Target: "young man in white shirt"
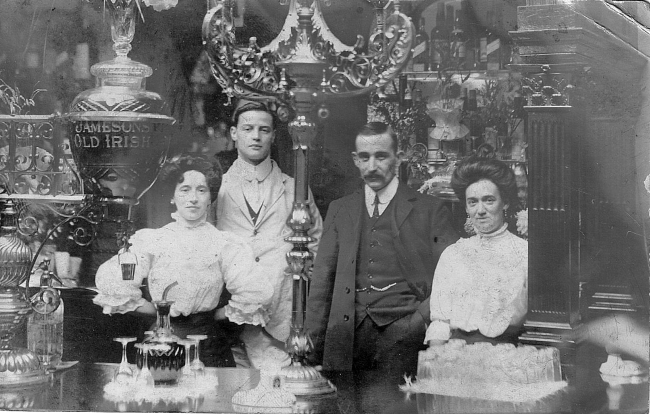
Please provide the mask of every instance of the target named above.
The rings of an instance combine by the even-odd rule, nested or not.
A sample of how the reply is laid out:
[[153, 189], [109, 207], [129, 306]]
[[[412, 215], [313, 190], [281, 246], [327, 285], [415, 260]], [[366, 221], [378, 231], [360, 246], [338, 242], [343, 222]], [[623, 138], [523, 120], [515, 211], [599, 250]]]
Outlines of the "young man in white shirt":
[[[248, 324], [241, 335], [251, 365], [257, 368], [267, 357], [284, 358], [284, 363], [288, 364], [289, 360], [284, 350], [284, 341], [288, 338], [291, 319], [292, 295], [292, 280], [284, 273], [287, 266], [286, 254], [293, 246], [284, 239], [292, 233], [286, 222], [291, 213], [294, 200], [294, 179], [283, 173], [275, 162], [270, 158], [271, 146], [275, 138], [275, 115], [262, 102], [246, 102], [238, 106], [233, 115], [233, 124], [230, 131], [238, 153], [238, 158], [224, 175], [217, 201], [217, 229], [232, 232], [245, 238], [253, 248], [256, 264], [264, 274], [269, 275], [274, 287], [272, 303], [269, 309], [270, 319], [264, 328]], [[315, 240], [308, 246], [315, 254], [322, 231], [322, 220], [310, 190], [309, 202], [312, 224], [309, 234]]]

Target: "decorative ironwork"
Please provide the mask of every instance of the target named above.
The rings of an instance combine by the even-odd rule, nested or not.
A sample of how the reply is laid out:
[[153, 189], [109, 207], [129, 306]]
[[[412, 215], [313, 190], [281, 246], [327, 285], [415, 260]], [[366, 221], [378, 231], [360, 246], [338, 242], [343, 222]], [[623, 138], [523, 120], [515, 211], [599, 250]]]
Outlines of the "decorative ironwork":
[[61, 120], [54, 116], [24, 115], [6, 116], [0, 115], [0, 186], [15, 194], [45, 196], [66, 196], [82, 193], [81, 181], [74, 171], [74, 163], [68, 146], [63, 138], [60, 126]]
[[66, 201], [59, 199], [50, 200], [43, 202], [32, 201], [31, 203], [24, 203], [17, 199], [18, 233], [28, 238], [36, 236], [40, 229], [42, 219], [35, 214], [33, 206], [40, 206], [53, 216], [62, 219], [49, 230], [54, 229], [53, 234], [65, 232], [65, 237], [70, 239], [79, 246], [89, 246], [96, 234], [96, 226], [101, 221], [105, 221], [109, 219], [102, 204], [94, 201], [92, 196], [87, 196], [83, 199]]
[[409, 18], [399, 11], [399, 2], [395, 2], [395, 11], [384, 20], [384, 7], [388, 1], [372, 1], [378, 21], [375, 31], [370, 34], [366, 50], [363, 37], [359, 35], [357, 43], [353, 46], [344, 45], [335, 37], [325, 23], [318, 1], [314, 1], [308, 6], [293, 0], [287, 18], [279, 36], [265, 47], [260, 48], [252, 37], [247, 48], [236, 47], [231, 1], [220, 1], [207, 13], [203, 25], [204, 44], [212, 63], [212, 72], [227, 96], [255, 100], [267, 100], [279, 102], [280, 106], [291, 107], [290, 89], [300, 84], [290, 77], [284, 83], [280, 68], [287, 64], [319, 64], [323, 66], [325, 82], [320, 84], [319, 92], [327, 95], [350, 96], [365, 94], [384, 85], [397, 76], [407, 63], [413, 40], [414, 28]]

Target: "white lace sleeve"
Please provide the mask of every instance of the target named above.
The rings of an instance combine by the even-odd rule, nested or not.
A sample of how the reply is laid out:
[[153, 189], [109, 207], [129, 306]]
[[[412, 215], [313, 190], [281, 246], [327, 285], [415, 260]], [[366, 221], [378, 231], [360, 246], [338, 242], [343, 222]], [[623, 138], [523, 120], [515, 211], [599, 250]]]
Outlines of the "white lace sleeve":
[[449, 321], [451, 317], [452, 305], [453, 298], [449, 293], [454, 282], [453, 274], [452, 257], [453, 244], [443, 252], [436, 267], [432, 285], [432, 289], [430, 299], [430, 315], [431, 323], [427, 329], [425, 337], [425, 343], [431, 340], [449, 340], [451, 330]]
[[130, 239], [133, 245], [130, 250], [135, 253], [138, 261], [136, 266], [135, 275], [133, 280], [123, 280], [120, 263], [117, 255], [104, 262], [99, 268], [95, 277], [95, 282], [99, 293], [93, 300], [94, 303], [102, 307], [105, 314], [124, 313], [132, 311], [145, 304], [146, 300], [142, 298], [142, 293], [140, 289], [144, 278], [147, 277], [150, 266], [150, 255], [145, 248], [151, 241], [147, 233], [143, 234], [139, 231]]
[[225, 308], [227, 318], [238, 324], [244, 323], [264, 326], [268, 320], [269, 316], [265, 310], [271, 299], [273, 292], [272, 286], [262, 268], [256, 264], [251, 247], [245, 243], [229, 241], [225, 246], [220, 255], [220, 265], [228, 291], [233, 295]]

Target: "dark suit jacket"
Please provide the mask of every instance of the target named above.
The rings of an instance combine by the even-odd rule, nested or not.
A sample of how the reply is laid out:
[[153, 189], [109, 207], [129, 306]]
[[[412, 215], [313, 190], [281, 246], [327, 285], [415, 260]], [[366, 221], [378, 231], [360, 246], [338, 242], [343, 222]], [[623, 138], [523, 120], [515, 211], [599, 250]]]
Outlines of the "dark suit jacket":
[[[310, 358], [312, 362], [322, 363], [325, 370], [351, 370], [355, 323], [355, 283], [362, 214], [366, 215], [363, 188], [354, 193], [334, 201], [330, 204], [310, 283], [305, 326], [314, 340], [315, 350]], [[429, 299], [435, 267], [443, 250], [457, 240], [458, 236], [452, 227], [450, 213], [437, 198], [419, 193], [400, 183], [394, 199], [396, 203], [391, 225], [401, 269], [415, 295], [421, 302], [419, 309], [425, 320], [429, 321]]]

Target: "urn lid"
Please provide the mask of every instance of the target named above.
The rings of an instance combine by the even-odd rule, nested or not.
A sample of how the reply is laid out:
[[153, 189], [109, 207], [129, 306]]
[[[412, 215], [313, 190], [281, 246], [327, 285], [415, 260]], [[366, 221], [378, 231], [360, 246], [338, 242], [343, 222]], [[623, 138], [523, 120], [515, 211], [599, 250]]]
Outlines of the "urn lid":
[[172, 124], [174, 120], [169, 114], [169, 109], [165, 101], [158, 93], [146, 90], [146, 80], [153, 72], [152, 67], [123, 56], [119, 56], [113, 59], [92, 65], [91, 72], [96, 78], [96, 87], [82, 92], [76, 96], [71, 105], [67, 117], [72, 120], [113, 120], [117, 119], [144, 120], [154, 120], [161, 123]]

